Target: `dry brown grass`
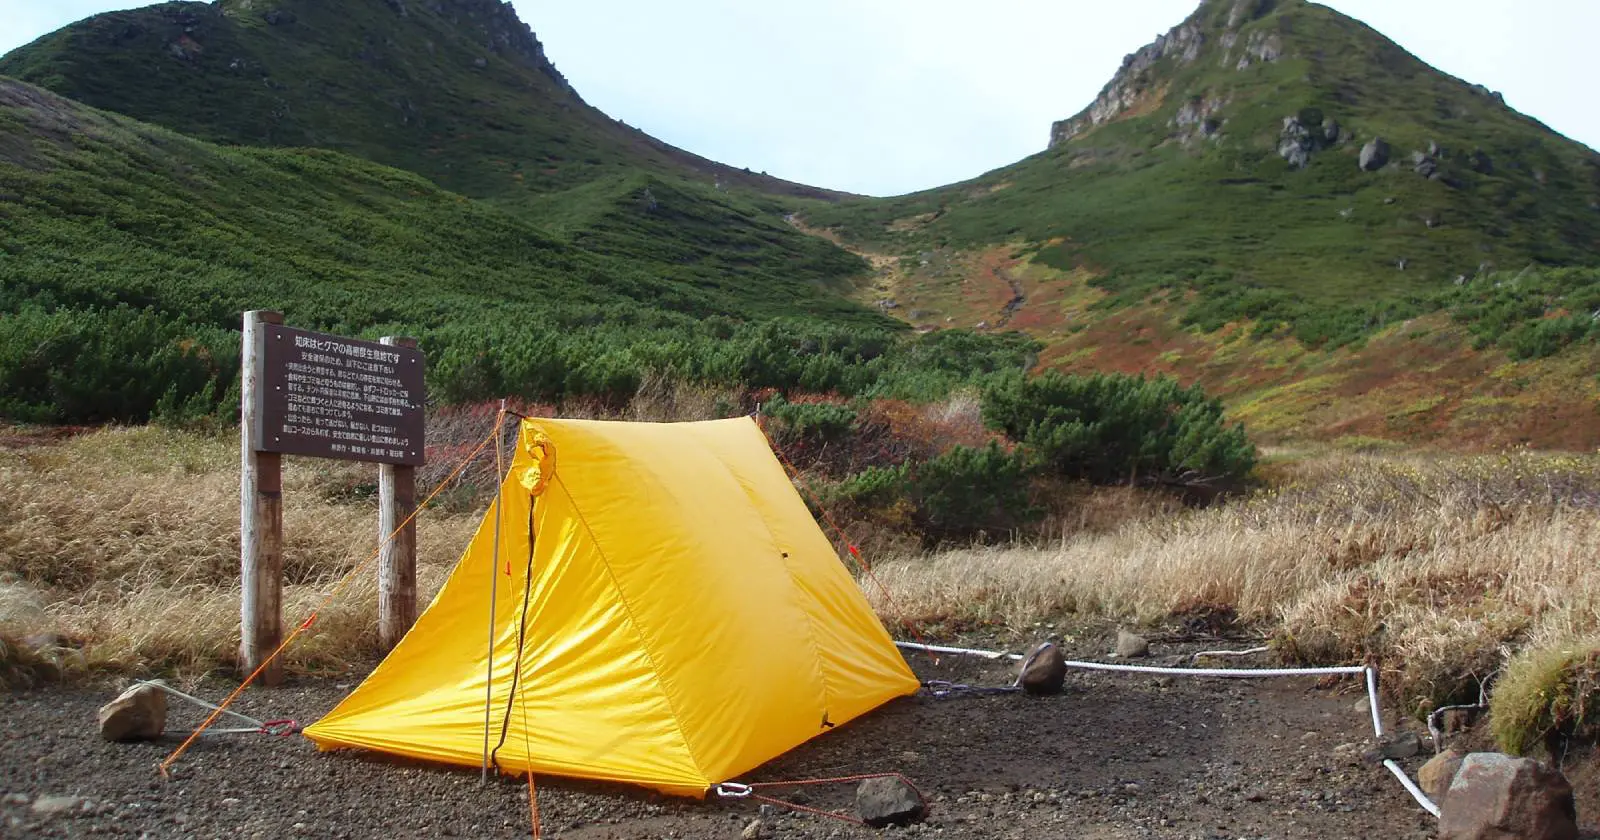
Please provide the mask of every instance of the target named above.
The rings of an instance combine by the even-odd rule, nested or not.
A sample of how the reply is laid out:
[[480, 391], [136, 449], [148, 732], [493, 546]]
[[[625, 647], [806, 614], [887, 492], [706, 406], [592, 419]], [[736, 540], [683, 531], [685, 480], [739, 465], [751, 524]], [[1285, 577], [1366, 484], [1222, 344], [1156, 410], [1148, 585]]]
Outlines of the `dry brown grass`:
[[[1107, 533], [1078, 532], [1044, 546], [961, 551], [880, 561], [877, 572], [898, 608], [923, 625], [998, 626], [1024, 636], [1045, 621], [1074, 616], [1155, 624], [1197, 610], [1233, 611], [1270, 635], [1285, 659], [1315, 663], [1378, 662], [1391, 694], [1411, 711], [1477, 696], [1479, 682], [1491, 679], [1515, 651], [1561, 645], [1600, 630], [1600, 458], [1585, 456], [1432, 457], [1335, 454], [1277, 467], [1281, 486], [1242, 503], [1174, 514], [1157, 511], [1134, 516]], [[890, 609], [881, 594], [872, 592], [881, 609]]]
[[[238, 516], [237, 439], [209, 437], [150, 428], [104, 430], [55, 444], [0, 451], [0, 632], [18, 638], [43, 632], [58, 633], [82, 651], [74, 669], [198, 673], [233, 662], [238, 641]], [[329, 489], [344, 487], [347, 471], [374, 468], [292, 460], [285, 468], [285, 621], [298, 620], [347, 572], [367, 559], [377, 547], [375, 505], [369, 500], [343, 500]], [[320, 618], [315, 635], [287, 654], [294, 669], [342, 668], [375, 650], [376, 573], [367, 572]], [[457, 557], [477, 519], [474, 513], [425, 513], [419, 520], [419, 591], [429, 598]]]
[[[1503, 742], [1523, 746], [1545, 729], [1583, 727], [1589, 703], [1543, 716], [1536, 707], [1541, 685], [1583, 685], [1594, 658], [1548, 652], [1591, 651], [1600, 635], [1600, 457], [1521, 455], [1477, 457], [1334, 453], [1270, 464], [1273, 488], [1252, 498], [1203, 510], [1184, 510], [1139, 491], [1065, 489], [1053, 507], [1056, 537], [1041, 544], [924, 555], [901, 553], [877, 560], [877, 578], [891, 590], [896, 609], [871, 585], [867, 592], [888, 619], [904, 613], [927, 631], [983, 625], [1031, 637], [1044, 623], [1085, 618], [1157, 624], [1208, 613], [1236, 618], [1265, 634], [1290, 661], [1379, 663], [1389, 694], [1412, 712], [1477, 696], [1480, 683], [1506, 675], [1505, 707], [1521, 710]], [[101, 431], [61, 442], [25, 442], [0, 452], [0, 682], [16, 684], [67, 673], [162, 671], [190, 677], [233, 662], [237, 638], [237, 440], [145, 428]], [[292, 460], [285, 474], [286, 620], [296, 621], [376, 546], [374, 503], [358, 491], [370, 466]], [[323, 613], [315, 633], [289, 652], [289, 666], [300, 671], [346, 669], [375, 655], [375, 585], [370, 570]], [[419, 590], [430, 598], [464, 546], [480, 515], [473, 503], [432, 511], [420, 519]], [[725, 394], [661, 392], [637, 416], [667, 416], [691, 406], [703, 410]], [[37, 651], [17, 641], [45, 631], [70, 640], [63, 649]]]

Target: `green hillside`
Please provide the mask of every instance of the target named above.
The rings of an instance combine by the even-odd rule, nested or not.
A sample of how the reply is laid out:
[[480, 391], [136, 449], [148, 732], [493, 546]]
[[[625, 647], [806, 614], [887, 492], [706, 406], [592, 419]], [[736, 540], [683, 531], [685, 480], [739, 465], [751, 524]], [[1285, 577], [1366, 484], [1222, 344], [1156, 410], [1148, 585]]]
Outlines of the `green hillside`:
[[589, 107], [545, 58], [541, 44], [508, 4], [493, 0], [219, 0], [213, 3], [176, 2], [96, 15], [0, 57], [0, 71], [84, 103], [217, 143], [262, 146], [307, 146], [334, 149], [424, 175], [452, 191], [475, 197], [520, 198], [579, 186], [609, 176], [641, 171], [774, 193], [828, 197], [836, 194], [726, 167], [660, 142]]
[[[723, 382], [738, 378], [749, 357], [810, 340], [816, 356], [875, 341], [878, 356], [900, 327], [839, 295], [837, 289], [861, 269], [858, 259], [820, 240], [799, 235], [744, 200], [682, 182], [640, 174], [595, 185], [590, 214], [557, 235], [504, 209], [442, 190], [422, 177], [334, 152], [220, 147], [93, 109], [17, 81], [0, 78], [0, 314], [0, 416], [48, 420], [139, 419], [165, 396], [168, 409], [204, 413], [232, 382], [240, 310], [277, 307], [295, 324], [373, 335], [394, 331], [422, 336], [442, 393], [461, 400], [508, 392], [549, 399], [572, 393], [624, 397], [652, 369]], [[741, 228], [718, 224], [727, 215], [748, 220]]]
[[[1493, 270], [1540, 265], [1600, 264], [1600, 155], [1507, 108], [1497, 95], [1437, 72], [1370, 28], [1327, 8], [1298, 0], [1207, 0], [1187, 21], [1133, 55], [1089, 109], [1055, 126], [1049, 150], [971, 181], [900, 198], [815, 206], [804, 214], [811, 225], [833, 229], [849, 242], [892, 255], [1013, 244], [1039, 265], [1094, 274], [1096, 284], [1134, 303], [1161, 289], [1199, 292], [1207, 323], [1262, 317], [1311, 324], [1308, 340], [1350, 339], [1352, 322], [1374, 326], [1409, 312], [1411, 299]], [[1363, 149], [1380, 137], [1390, 150], [1386, 163], [1362, 165]]]

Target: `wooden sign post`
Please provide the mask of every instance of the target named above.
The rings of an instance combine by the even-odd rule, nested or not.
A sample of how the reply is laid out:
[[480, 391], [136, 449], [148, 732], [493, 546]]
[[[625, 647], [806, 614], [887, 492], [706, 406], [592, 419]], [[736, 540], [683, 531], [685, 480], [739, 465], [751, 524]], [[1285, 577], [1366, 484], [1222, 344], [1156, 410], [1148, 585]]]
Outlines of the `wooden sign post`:
[[266, 686], [281, 682], [282, 664], [273, 656], [282, 641], [282, 542], [281, 454], [378, 462], [379, 466], [379, 631], [384, 650], [394, 646], [416, 618], [415, 555], [415, 468], [424, 461], [424, 363], [413, 339], [394, 337], [372, 342], [284, 327], [279, 313], [255, 310], [244, 314], [241, 402], [241, 667], [249, 673], [261, 667]]
[[[380, 463], [379, 468], [379, 532], [380, 546], [379, 565], [378, 624], [381, 650], [388, 651], [396, 645], [414, 623], [417, 615], [416, 586], [415, 468], [406, 464]], [[416, 348], [415, 339], [388, 336], [381, 339], [383, 345]]]
[[[282, 533], [281, 454], [263, 450], [260, 439], [262, 394], [261, 339], [267, 325], [282, 325], [282, 314], [268, 311], [252, 311], [244, 313], [242, 342], [241, 399], [241, 619], [240, 667], [251, 673], [281, 644]], [[268, 686], [279, 684], [282, 676], [281, 661], [276, 658], [267, 663], [261, 679]]]

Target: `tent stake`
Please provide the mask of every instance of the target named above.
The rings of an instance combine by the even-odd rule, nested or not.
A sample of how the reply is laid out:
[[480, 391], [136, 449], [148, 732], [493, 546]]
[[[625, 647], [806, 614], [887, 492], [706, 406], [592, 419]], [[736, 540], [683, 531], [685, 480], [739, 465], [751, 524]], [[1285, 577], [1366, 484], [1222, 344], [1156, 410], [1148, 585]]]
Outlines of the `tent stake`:
[[481, 783], [487, 784], [490, 751], [489, 747], [492, 704], [492, 688], [496, 622], [497, 586], [501, 532], [503, 483], [503, 432], [502, 425], [506, 416], [506, 401], [502, 398], [496, 422], [495, 446], [496, 454], [496, 483], [493, 558], [490, 568], [491, 584], [491, 595], [489, 607], [486, 680], [486, 695], [484, 719], [483, 752], [481, 774]]

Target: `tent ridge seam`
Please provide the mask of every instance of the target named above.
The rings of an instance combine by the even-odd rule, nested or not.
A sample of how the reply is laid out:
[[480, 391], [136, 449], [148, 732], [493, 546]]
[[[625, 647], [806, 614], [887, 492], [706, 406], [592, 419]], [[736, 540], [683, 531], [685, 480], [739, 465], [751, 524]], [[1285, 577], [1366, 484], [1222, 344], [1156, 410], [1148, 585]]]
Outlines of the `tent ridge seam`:
[[629, 624], [639, 636], [643, 653], [672, 713], [672, 723], [696, 772], [703, 779], [709, 779], [695, 751], [694, 745], [682, 728], [678, 707], [672, 692], [667, 687], [667, 680], [657, 662], [647, 636], [638, 620], [627, 595], [623, 590], [613, 569], [605, 549], [590, 526], [575, 497], [565, 485], [560, 474], [556, 473], [552, 477], [567, 497], [579, 521], [593, 543], [620, 602], [627, 614]]
[[[834, 695], [829, 678], [828, 669], [817, 630], [817, 617], [802, 606], [796, 605], [803, 616], [808, 630], [807, 637], [816, 664], [818, 679], [822, 694], [821, 704], [825, 721]], [[773, 531], [771, 524], [764, 515], [757, 515], [773, 546], [780, 553], [779, 564], [794, 591], [800, 588], [799, 580], [788, 561], [789, 553]], [[697, 438], [695, 442], [710, 459], [718, 464], [745, 496], [753, 502], [754, 497], [749, 488], [723, 459], [702, 441]]]

